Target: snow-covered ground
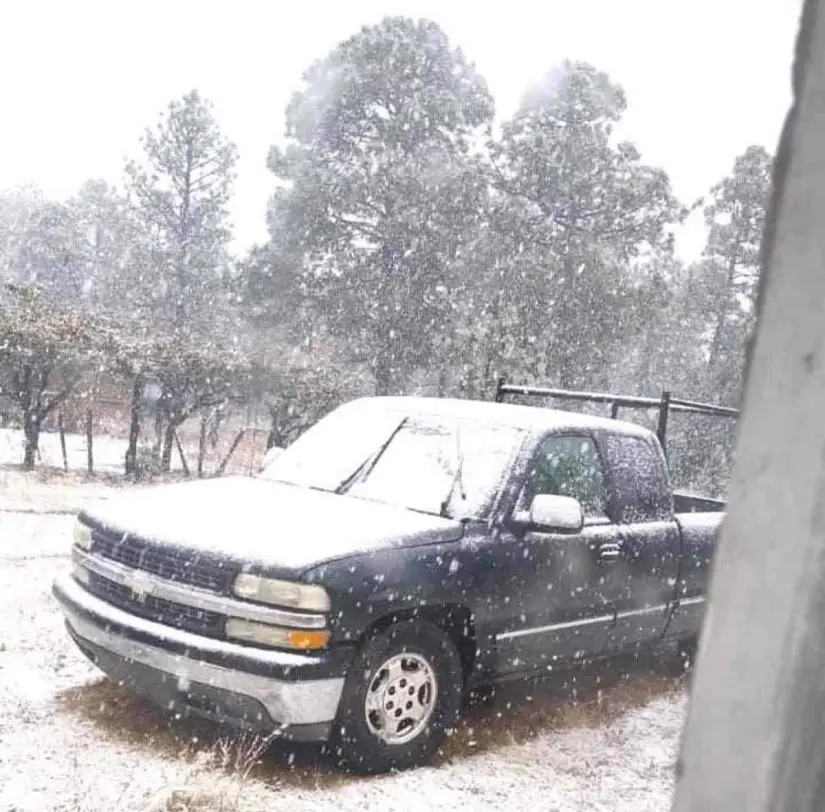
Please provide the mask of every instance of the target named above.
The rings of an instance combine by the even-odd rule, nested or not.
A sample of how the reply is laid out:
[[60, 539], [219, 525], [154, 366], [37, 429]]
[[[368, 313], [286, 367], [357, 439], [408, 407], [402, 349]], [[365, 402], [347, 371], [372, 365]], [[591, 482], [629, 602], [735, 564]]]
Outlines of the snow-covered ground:
[[[128, 443], [126, 439], [95, 433], [92, 445], [93, 469], [96, 476], [122, 476]], [[244, 473], [253, 473], [262, 460], [265, 448], [265, 433], [258, 431], [254, 434], [246, 433], [244, 441], [234, 450], [226, 470]], [[36, 463], [38, 468], [63, 471], [64, 463], [59, 433], [55, 431], [42, 431], [39, 440], [39, 455]], [[19, 429], [1, 428], [0, 433], [0, 466], [19, 466], [23, 459], [24, 435]], [[65, 437], [66, 443], [66, 459], [69, 471], [85, 474], [88, 462], [86, 437], [81, 434], [66, 433]], [[217, 446], [207, 443], [203, 469], [207, 472], [215, 471], [228, 453], [240, 424], [224, 428]], [[194, 469], [197, 464], [198, 443], [196, 423], [190, 422], [181, 427], [179, 434], [190, 468]], [[171, 461], [171, 471], [183, 471], [183, 466], [178, 448], [174, 445]]]
[[[122, 474], [127, 444], [125, 439], [95, 434], [92, 445], [94, 472], [105, 474]], [[59, 434], [52, 431], [43, 431], [40, 436], [38, 466], [48, 468], [63, 469], [64, 466]], [[22, 431], [15, 429], [0, 429], [0, 460], [4, 464], [18, 464], [22, 461], [24, 448], [24, 437]], [[73, 471], [85, 471], [87, 467], [87, 451], [86, 438], [81, 434], [66, 433], [66, 450], [69, 469]], [[180, 468], [180, 459], [176, 449], [172, 458], [172, 467], [176, 470]]]
[[675, 662], [666, 661], [656, 666], [619, 663], [534, 687], [515, 686], [499, 692], [493, 700], [468, 709], [461, 726], [433, 766], [401, 774], [364, 779], [332, 772], [316, 746], [266, 752], [257, 764], [252, 743], [229, 743], [213, 727], [185, 724], [170, 727], [160, 712], [106, 680], [75, 648], [66, 634], [49, 586], [57, 573], [67, 569], [72, 517], [59, 513], [109, 495], [112, 486], [25, 480], [19, 472], [0, 474], [0, 812], [95, 812], [161, 810], [227, 812], [267, 810], [455, 810], [603, 810], [613, 812], [662, 812], [669, 808], [674, 760], [685, 709], [685, 690]]

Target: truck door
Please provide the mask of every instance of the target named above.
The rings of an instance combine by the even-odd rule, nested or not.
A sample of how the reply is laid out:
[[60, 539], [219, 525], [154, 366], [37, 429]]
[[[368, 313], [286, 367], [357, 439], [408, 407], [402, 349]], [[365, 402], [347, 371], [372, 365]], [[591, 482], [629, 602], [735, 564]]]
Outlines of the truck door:
[[[601, 558], [606, 554], [612, 566], [612, 553], [619, 548], [617, 529], [608, 519], [604, 471], [593, 437], [582, 433], [565, 433], [544, 438], [538, 446], [528, 468], [526, 479], [500, 540], [500, 561], [508, 584], [509, 600], [500, 606], [495, 639], [497, 653], [495, 670], [501, 673], [552, 669], [554, 662], [598, 654], [605, 648], [609, 628], [613, 624], [615, 597], [604, 590], [606, 567]], [[532, 498], [540, 493], [576, 497], [583, 506], [585, 525], [579, 534], [556, 534], [530, 527], [526, 517]]]
[[604, 433], [597, 438], [609, 476], [608, 491], [608, 514], [617, 529], [619, 545], [612, 564], [607, 567], [605, 590], [615, 599], [616, 623], [610, 629], [605, 654], [630, 650], [639, 645], [651, 642], [663, 634], [667, 620], [669, 605], [674, 598], [680, 551], [680, 532], [674, 516], [672, 495], [664, 456], [660, 447], [651, 437]]

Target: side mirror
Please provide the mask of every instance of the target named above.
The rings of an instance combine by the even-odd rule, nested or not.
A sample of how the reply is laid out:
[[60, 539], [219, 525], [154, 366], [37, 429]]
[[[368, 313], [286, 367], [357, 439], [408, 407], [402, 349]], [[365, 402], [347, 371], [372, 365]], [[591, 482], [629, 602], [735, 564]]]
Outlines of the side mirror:
[[578, 532], [582, 529], [584, 522], [582, 507], [577, 499], [565, 496], [541, 494], [534, 497], [529, 512], [531, 524], [543, 529], [566, 532]]

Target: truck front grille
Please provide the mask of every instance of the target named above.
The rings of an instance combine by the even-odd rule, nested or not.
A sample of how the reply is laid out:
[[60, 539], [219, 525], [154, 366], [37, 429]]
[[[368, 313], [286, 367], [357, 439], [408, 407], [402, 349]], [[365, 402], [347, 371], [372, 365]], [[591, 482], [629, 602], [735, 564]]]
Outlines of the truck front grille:
[[139, 597], [128, 587], [109, 580], [94, 572], [89, 572], [88, 590], [98, 597], [134, 615], [183, 630], [211, 637], [223, 637], [226, 617], [222, 614], [173, 602], [150, 595]]
[[130, 567], [141, 570], [172, 581], [228, 595], [233, 579], [241, 569], [219, 558], [202, 553], [196, 553], [165, 546], [161, 547], [127, 535], [120, 535], [93, 529], [91, 553]]

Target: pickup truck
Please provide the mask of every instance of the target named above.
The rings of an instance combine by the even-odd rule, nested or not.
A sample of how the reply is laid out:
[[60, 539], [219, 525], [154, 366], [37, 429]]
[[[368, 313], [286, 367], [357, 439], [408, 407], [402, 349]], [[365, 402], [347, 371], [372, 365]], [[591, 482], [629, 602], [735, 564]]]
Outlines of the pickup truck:
[[425, 762], [457, 721], [465, 691], [509, 679], [532, 678], [584, 659], [610, 656], [666, 642], [689, 645], [700, 631], [714, 539], [723, 514], [683, 495], [676, 514], [664, 453], [655, 433], [629, 422], [525, 405], [412, 397], [374, 397], [350, 401], [317, 422], [258, 474], [152, 486], [126, 493], [80, 514], [75, 528], [71, 570], [52, 585], [72, 639], [104, 672], [170, 710], [296, 740], [323, 741], [338, 765], [363, 773], [402, 769]]

